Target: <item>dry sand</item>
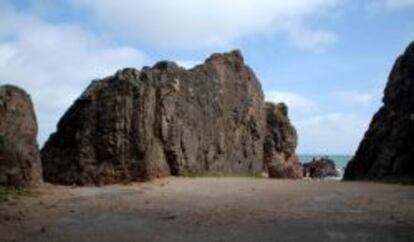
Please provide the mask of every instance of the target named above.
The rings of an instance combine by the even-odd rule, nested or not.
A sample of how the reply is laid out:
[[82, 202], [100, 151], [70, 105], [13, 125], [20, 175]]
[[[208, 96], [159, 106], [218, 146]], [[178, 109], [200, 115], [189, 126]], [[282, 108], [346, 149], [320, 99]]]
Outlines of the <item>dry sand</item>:
[[125, 186], [119, 185], [100, 187], [64, 187], [45, 184], [34, 191], [34, 195], [21, 198], [13, 205], [0, 205], [0, 241], [173, 241], [414, 241], [414, 186], [406, 186], [372, 183], [327, 181], [285, 180], [276, 180], [253, 178], [168, 178], [145, 183], [139, 183]]

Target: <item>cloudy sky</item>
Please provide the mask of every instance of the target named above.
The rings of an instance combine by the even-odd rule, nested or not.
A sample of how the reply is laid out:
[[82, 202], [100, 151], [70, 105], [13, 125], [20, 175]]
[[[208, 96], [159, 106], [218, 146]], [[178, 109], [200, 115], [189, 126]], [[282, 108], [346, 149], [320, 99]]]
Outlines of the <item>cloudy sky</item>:
[[242, 51], [246, 61], [255, 71], [261, 81], [267, 100], [288, 102], [291, 117], [299, 133], [299, 153], [353, 154], [372, 116], [381, 104], [382, 92], [389, 72], [395, 59], [414, 38], [414, 0], [240, 0], [234, 1], [212, 0], [116, 0], [0, 0], [0, 84], [11, 83], [25, 88], [33, 98], [39, 121], [39, 141], [41, 145], [55, 129], [58, 119], [93, 79], [112, 74], [119, 68], [148, 66], [162, 59], [174, 60], [186, 67], [199, 63], [212, 53], [238, 49]]

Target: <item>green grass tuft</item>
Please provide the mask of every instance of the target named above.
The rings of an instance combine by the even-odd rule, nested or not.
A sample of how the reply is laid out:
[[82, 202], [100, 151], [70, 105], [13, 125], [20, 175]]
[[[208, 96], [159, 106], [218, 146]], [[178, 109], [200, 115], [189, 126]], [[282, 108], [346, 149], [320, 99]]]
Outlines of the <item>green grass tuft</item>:
[[20, 198], [24, 196], [28, 196], [32, 194], [31, 193], [30, 190], [23, 188], [15, 188], [1, 187], [0, 185], [0, 205], [8, 204], [12, 204], [13, 203]]

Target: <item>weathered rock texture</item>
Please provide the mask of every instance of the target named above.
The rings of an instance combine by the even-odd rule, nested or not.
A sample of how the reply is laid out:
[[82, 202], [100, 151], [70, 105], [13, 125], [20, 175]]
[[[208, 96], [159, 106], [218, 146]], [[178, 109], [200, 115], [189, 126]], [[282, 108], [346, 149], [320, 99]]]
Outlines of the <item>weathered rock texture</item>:
[[354, 157], [347, 166], [344, 176], [346, 180], [363, 179], [376, 180], [389, 179], [414, 178], [414, 41], [406, 50], [404, 54], [398, 58], [389, 77], [388, 83], [385, 89], [383, 101], [385, 103], [375, 115]]
[[288, 107], [283, 103], [276, 104], [270, 103], [266, 103], [265, 107], [266, 111], [266, 130], [264, 144], [264, 155], [263, 160], [265, 169], [271, 178], [302, 178], [302, 170], [301, 165], [295, 153], [295, 150], [297, 146], [297, 134], [296, 130], [291, 123], [288, 117]]
[[303, 164], [303, 173], [305, 177], [318, 178], [334, 177], [338, 177], [339, 175], [334, 162], [333, 160], [326, 158], [321, 158], [319, 159], [315, 159], [309, 162]]
[[38, 130], [36, 118], [33, 106], [29, 95], [20, 88], [9, 85], [0, 86], [0, 185], [7, 186], [24, 186], [35, 185], [41, 181], [41, 169], [40, 156], [36, 139]]
[[239, 51], [223, 54], [214, 54], [203, 64], [187, 71], [171, 62], [160, 62], [151, 68], [145, 67], [140, 71], [133, 69], [124, 69], [105, 79], [94, 81], [64, 115], [58, 124], [57, 132], [50, 137], [42, 150], [42, 158], [45, 180], [56, 183], [67, 184], [105, 184], [154, 178], [169, 175], [177, 175], [194, 172], [207, 171], [234, 172], [260, 172], [262, 168], [264, 129], [265, 122], [263, 94], [260, 85], [253, 72], [245, 64]]

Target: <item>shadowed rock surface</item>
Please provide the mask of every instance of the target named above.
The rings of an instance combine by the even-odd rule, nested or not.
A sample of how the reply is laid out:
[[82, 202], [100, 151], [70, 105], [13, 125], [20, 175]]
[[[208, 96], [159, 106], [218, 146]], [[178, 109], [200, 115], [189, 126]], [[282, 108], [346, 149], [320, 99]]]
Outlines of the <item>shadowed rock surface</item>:
[[269, 102], [265, 104], [266, 114], [266, 134], [264, 144], [264, 166], [271, 178], [302, 178], [302, 172], [301, 165], [295, 153], [298, 138], [296, 130], [290, 122], [288, 115], [288, 108], [284, 103], [274, 104]]
[[403, 55], [398, 58], [392, 70], [386, 87], [384, 92], [383, 105], [375, 115], [354, 157], [347, 166], [343, 179], [351, 180], [364, 179], [362, 180], [405, 179], [414, 179], [414, 42], [412, 42]]
[[339, 175], [338, 171], [336, 169], [335, 163], [333, 160], [326, 158], [322, 158], [320, 159], [311, 161], [303, 164], [303, 172], [304, 176], [308, 176], [312, 178], [319, 178], [334, 177], [338, 177]]
[[52, 134], [42, 150], [42, 158], [45, 181], [63, 184], [107, 184], [204, 171], [237, 172], [256, 173], [262, 170], [264, 128], [265, 122], [263, 94], [259, 83], [251, 69], [245, 65], [240, 52], [234, 51], [229, 53], [212, 55], [205, 63], [188, 70], [182, 68], [171, 62], [160, 62], [151, 68], [145, 67], [140, 71], [133, 69], [124, 69], [105, 79], [94, 81], [64, 115], [58, 123], [57, 132]]
[[0, 87], [0, 185], [17, 187], [35, 185], [41, 181], [41, 169], [40, 156], [36, 139], [38, 128], [35, 114], [32, 102], [30, 96], [23, 90], [17, 87], [9, 85], [4, 85]]

